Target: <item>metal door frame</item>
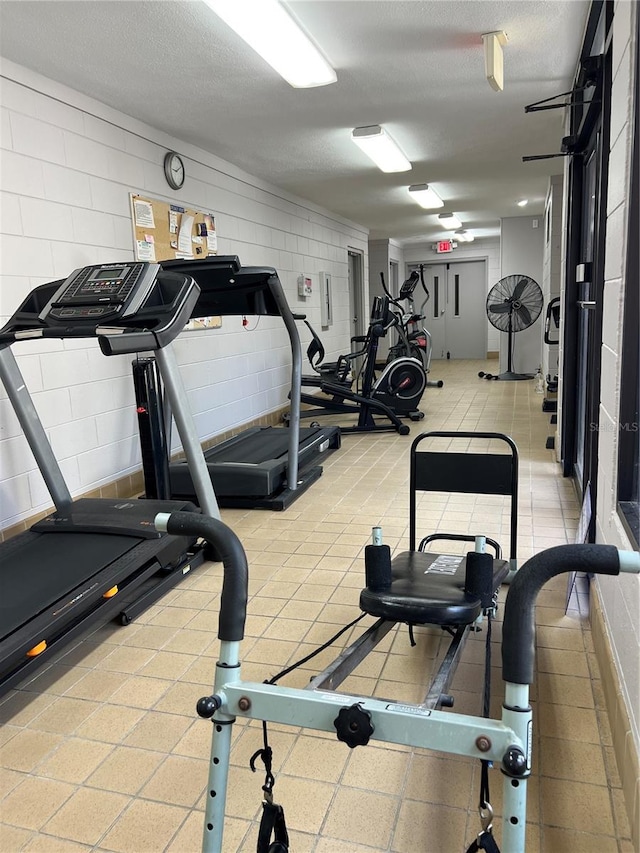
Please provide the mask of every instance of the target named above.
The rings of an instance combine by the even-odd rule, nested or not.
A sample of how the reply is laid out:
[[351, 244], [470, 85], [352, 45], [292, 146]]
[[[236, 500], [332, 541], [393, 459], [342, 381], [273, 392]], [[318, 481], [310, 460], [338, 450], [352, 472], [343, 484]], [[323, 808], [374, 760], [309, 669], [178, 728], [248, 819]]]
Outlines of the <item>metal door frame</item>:
[[[575, 92], [572, 98], [571, 135], [576, 137], [575, 154], [571, 155], [568, 168], [567, 235], [566, 268], [564, 286], [563, 376], [561, 454], [563, 476], [574, 477], [579, 497], [583, 499], [588, 483], [591, 491], [591, 523], [587, 541], [594, 540], [597, 495], [598, 444], [604, 278], [607, 203], [610, 111], [611, 107], [612, 46], [611, 29], [614, 4], [609, 0], [599, 0], [592, 4], [580, 60], [591, 56], [597, 34], [604, 28], [604, 43], [602, 75], [599, 84], [587, 93]], [[590, 300], [596, 304], [589, 312], [587, 348], [587, 378], [584, 420], [584, 447], [581, 483], [576, 477], [578, 377], [579, 313], [586, 309], [579, 306], [576, 267], [582, 262], [583, 202], [585, 168], [589, 157], [594, 150], [597, 157], [596, 194], [593, 257], [590, 273]]]
[[[350, 324], [351, 333], [349, 337], [364, 335], [368, 322], [368, 316], [365, 317], [366, 309], [366, 304], [364, 284], [364, 251], [353, 247], [347, 247], [347, 253], [349, 298]], [[354, 314], [357, 319], [354, 325]], [[352, 282], [352, 269], [354, 278]]]

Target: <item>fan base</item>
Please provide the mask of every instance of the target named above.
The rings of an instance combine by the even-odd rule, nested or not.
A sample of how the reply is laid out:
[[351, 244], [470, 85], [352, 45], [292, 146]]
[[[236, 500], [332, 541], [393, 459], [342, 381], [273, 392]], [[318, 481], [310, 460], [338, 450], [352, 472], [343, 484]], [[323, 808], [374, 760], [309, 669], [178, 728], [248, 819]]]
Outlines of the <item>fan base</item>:
[[534, 374], [528, 374], [516, 373], [512, 371], [508, 371], [493, 377], [494, 379], [504, 381], [513, 381], [530, 380], [534, 379]]

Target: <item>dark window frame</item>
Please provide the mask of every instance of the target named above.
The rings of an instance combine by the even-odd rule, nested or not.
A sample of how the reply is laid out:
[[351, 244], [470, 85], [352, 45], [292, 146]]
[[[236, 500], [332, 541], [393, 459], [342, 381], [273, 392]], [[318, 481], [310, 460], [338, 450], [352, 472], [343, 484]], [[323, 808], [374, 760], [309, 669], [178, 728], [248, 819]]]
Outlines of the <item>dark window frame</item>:
[[575, 155], [569, 157], [567, 208], [567, 250], [565, 282], [565, 316], [564, 321], [561, 455], [563, 476], [574, 477], [577, 486], [575, 467], [578, 445], [579, 317], [576, 266], [583, 261], [583, 186], [588, 152], [595, 150], [598, 161], [598, 183], [595, 216], [595, 241], [590, 272], [590, 298], [597, 303], [589, 322], [589, 342], [587, 356], [588, 385], [585, 389], [586, 397], [584, 419], [585, 438], [580, 499], [584, 498], [588, 484], [590, 489], [592, 521], [588, 533], [588, 541], [595, 541], [595, 522], [597, 498], [598, 444], [597, 437], [599, 420], [601, 353], [604, 283], [604, 258], [606, 239], [609, 144], [609, 126], [611, 106], [613, 0], [595, 0], [591, 6], [579, 62], [602, 51], [602, 64], [600, 80], [596, 86], [582, 92], [578, 86], [578, 71], [575, 78], [570, 119], [570, 133], [576, 140]]
[[640, 396], [640, 347], [638, 330], [640, 321], [640, 252], [638, 244], [640, 225], [640, 95], [637, 88], [640, 81], [640, 15], [636, 15], [635, 84], [634, 114], [631, 118], [632, 134], [632, 147], [628, 204], [627, 247], [623, 317], [618, 444], [618, 515], [628, 535], [637, 548], [640, 542], [640, 418], [639, 414]]

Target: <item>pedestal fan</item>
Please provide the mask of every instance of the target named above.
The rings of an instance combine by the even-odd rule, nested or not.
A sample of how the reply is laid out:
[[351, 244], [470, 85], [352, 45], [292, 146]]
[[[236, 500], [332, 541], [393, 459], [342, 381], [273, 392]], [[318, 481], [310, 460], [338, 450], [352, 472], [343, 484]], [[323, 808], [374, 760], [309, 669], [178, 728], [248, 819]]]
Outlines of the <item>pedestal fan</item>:
[[479, 376], [489, 379], [508, 381], [515, 381], [533, 379], [535, 374], [513, 372], [513, 360], [514, 334], [522, 331], [534, 324], [541, 312], [543, 304], [543, 294], [537, 282], [527, 275], [510, 275], [501, 279], [491, 288], [486, 301], [487, 316], [492, 325], [500, 331], [508, 333], [508, 358], [507, 371], [498, 375], [487, 374], [480, 371]]

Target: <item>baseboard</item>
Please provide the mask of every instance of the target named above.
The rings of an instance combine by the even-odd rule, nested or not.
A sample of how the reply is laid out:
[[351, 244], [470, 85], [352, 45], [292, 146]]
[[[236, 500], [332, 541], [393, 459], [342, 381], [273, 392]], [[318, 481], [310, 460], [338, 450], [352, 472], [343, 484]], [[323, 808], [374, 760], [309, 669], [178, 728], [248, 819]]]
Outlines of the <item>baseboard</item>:
[[633, 848], [640, 851], [640, 758], [633, 734], [628, 710], [622, 691], [601, 603], [596, 585], [592, 584], [590, 588], [590, 618], [593, 643], [600, 673], [603, 692], [612, 734], [613, 748], [622, 785], [623, 794], [631, 828], [631, 833]]

